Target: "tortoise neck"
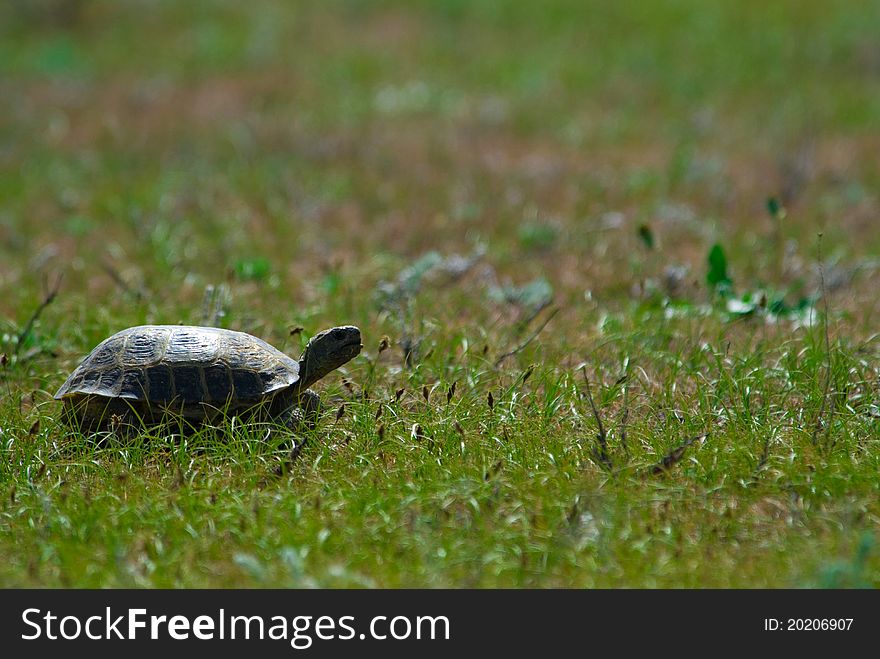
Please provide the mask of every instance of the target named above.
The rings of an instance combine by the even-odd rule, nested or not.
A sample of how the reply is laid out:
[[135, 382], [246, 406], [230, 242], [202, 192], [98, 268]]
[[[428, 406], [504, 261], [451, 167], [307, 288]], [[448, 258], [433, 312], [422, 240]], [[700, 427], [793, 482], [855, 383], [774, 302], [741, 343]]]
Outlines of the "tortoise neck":
[[299, 371], [300, 379], [297, 384], [300, 391], [307, 389], [335, 369], [337, 365], [330, 362], [326, 357], [322, 358], [318, 351], [312, 349], [311, 342], [304, 351], [299, 361]]

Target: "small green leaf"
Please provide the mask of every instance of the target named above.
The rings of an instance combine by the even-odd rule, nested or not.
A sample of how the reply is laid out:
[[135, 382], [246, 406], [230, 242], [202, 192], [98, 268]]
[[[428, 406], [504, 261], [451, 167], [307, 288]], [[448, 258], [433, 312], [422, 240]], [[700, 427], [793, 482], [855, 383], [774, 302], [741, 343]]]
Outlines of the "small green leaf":
[[518, 234], [519, 242], [525, 249], [534, 250], [546, 250], [551, 248], [558, 242], [560, 235], [559, 229], [555, 225], [541, 222], [526, 222], [519, 227]]
[[767, 309], [771, 315], [782, 316], [790, 313], [793, 309], [786, 304], [783, 296], [776, 296], [768, 302]]
[[234, 270], [237, 277], [242, 280], [264, 280], [269, 274], [271, 269], [271, 265], [268, 259], [264, 257], [256, 257], [252, 258], [239, 259], [234, 265]]
[[78, 215], [74, 215], [67, 218], [64, 224], [64, 229], [69, 235], [80, 237], [89, 233], [94, 227], [93, 221], [89, 217]]
[[329, 271], [324, 276], [321, 282], [321, 288], [324, 290], [326, 294], [331, 296], [337, 293], [342, 282], [342, 277], [337, 271]]
[[646, 224], [641, 224], [638, 228], [638, 235], [645, 247], [650, 250], [654, 248], [655, 242], [653, 233], [650, 227]]
[[732, 283], [727, 272], [727, 259], [723, 247], [719, 244], [715, 244], [708, 253], [708, 263], [707, 282], [712, 289], [722, 291], [728, 289]]
[[41, 72], [51, 75], [58, 75], [85, 68], [82, 55], [75, 42], [65, 35], [44, 41], [36, 56], [35, 61]]
[[767, 199], [767, 210], [772, 217], [778, 220], [784, 219], [786, 215], [785, 209], [777, 197], [771, 197]]

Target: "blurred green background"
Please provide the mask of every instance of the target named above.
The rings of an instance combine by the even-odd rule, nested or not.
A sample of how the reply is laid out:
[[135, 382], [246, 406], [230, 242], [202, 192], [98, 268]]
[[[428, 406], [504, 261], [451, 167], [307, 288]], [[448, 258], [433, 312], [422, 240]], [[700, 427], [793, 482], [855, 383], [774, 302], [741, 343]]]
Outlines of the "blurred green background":
[[[501, 269], [562, 270], [553, 280], [564, 288], [588, 275], [598, 287], [628, 285], [633, 271], [566, 273], [598, 245], [622, 256], [633, 246], [601, 235], [605, 213], [623, 213], [627, 240], [636, 224], [649, 223], [668, 248], [668, 257], [701, 269], [707, 240], [752, 252], [774, 229], [763, 207], [768, 196], [780, 197], [789, 210], [782, 236], [814, 259], [816, 232], [825, 231], [828, 252], [854, 258], [877, 252], [878, 118], [880, 114], [880, 6], [875, 2], [574, 2], [456, 2], [103, 2], [99, 0], [7, 1], [0, 10], [0, 193], [4, 283], [37, 276], [41, 268], [21, 267], [25, 253], [73, 263], [67, 286], [113, 284], [95, 270], [95, 256], [111, 259], [160, 298], [172, 287], [221, 278], [242, 259], [267, 259], [279, 283], [293, 292], [318, 276], [322, 261], [343, 262], [353, 276], [368, 276], [382, 255], [413, 257], [438, 244], [454, 250], [487, 241]], [[523, 252], [540, 238], [553, 244], [552, 258]], [[745, 260], [739, 268], [757, 278], [769, 264]], [[14, 293], [2, 309], [9, 315], [16, 305]]]

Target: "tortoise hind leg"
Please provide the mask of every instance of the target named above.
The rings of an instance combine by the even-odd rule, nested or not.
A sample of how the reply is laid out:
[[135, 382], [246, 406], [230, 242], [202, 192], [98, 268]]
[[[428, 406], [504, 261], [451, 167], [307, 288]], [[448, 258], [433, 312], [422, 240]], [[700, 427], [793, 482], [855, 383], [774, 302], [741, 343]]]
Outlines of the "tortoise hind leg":
[[82, 435], [103, 440], [110, 434], [125, 438], [135, 434], [142, 425], [140, 412], [126, 400], [94, 396], [70, 400], [66, 400], [62, 412], [62, 421], [72, 430]]

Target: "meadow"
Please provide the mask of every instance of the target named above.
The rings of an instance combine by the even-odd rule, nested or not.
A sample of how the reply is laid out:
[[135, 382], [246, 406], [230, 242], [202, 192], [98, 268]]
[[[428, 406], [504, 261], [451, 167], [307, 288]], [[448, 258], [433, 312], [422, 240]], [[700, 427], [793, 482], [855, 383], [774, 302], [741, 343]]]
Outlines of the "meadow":
[[[697, 1], [501, 0], [158, 2], [91, 0], [16, 0], [0, 6], [0, 551], [0, 585], [7, 587], [509, 587], [765, 588], [872, 587], [880, 586], [880, 302], [880, 3], [864, 0]], [[103, 442], [62, 424], [54, 393], [83, 356], [116, 330], [145, 323], [214, 325], [251, 332], [297, 358], [310, 336], [332, 325], [356, 324], [365, 338], [361, 355], [318, 384], [326, 412], [293, 461], [286, 438], [231, 421], [184, 438], [152, 430]]]

